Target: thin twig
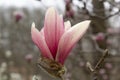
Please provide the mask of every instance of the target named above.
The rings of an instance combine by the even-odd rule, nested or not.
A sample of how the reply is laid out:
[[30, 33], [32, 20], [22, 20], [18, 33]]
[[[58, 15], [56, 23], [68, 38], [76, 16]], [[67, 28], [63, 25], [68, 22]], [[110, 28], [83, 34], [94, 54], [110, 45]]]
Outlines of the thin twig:
[[89, 62], [87, 62], [87, 66], [92, 73], [93, 75], [93, 80], [98, 80], [97, 70], [99, 69], [101, 65], [104, 61], [105, 59], [108, 55], [108, 49], [106, 49], [103, 54], [103, 55], [98, 62], [94, 68], [93, 67]]
[[96, 70], [99, 69], [100, 65], [104, 62], [105, 59], [108, 55], [108, 49], [106, 49], [103, 54], [103, 55], [100, 59], [96, 65], [94, 69]]
[[91, 62], [87, 62], [86, 64], [90, 71], [93, 72], [94, 72], [94, 70], [91, 64], [89, 63]]

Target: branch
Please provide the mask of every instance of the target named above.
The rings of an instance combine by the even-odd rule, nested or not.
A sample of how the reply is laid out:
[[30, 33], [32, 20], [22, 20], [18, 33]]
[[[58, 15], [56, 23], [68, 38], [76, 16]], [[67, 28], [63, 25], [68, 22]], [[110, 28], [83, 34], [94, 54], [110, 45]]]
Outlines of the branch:
[[[83, 1], [84, 6], [83, 10], [86, 10], [79, 13], [83, 14], [86, 14], [90, 16], [90, 17], [94, 17], [104, 20], [106, 20], [112, 17], [113, 16], [114, 16], [120, 13], [120, 9], [117, 7], [119, 9], [116, 13], [108, 15], [109, 16], [100, 16], [96, 14], [93, 12], [89, 12], [89, 10], [87, 8], [87, 2]], [[103, 9], [101, 10], [97, 10], [97, 9], [94, 11], [98, 12], [105, 11]], [[109, 1], [110, 4], [114, 7], [115, 7], [117, 6]], [[101, 0], [104, 2], [106, 0]], [[86, 12], [87, 13], [85, 13], [85, 12]]]
[[97, 71], [98, 69], [99, 71], [100, 66], [101, 66], [105, 59], [108, 55], [108, 50], [106, 49], [103, 54], [103, 55], [94, 68], [93, 67], [88, 61], [86, 65], [92, 73], [93, 75], [93, 80], [98, 80]]
[[103, 54], [103, 55], [96, 65], [94, 69], [94, 70], [98, 70], [103, 62], [104, 62], [105, 59], [108, 55], [108, 50], [106, 49]]

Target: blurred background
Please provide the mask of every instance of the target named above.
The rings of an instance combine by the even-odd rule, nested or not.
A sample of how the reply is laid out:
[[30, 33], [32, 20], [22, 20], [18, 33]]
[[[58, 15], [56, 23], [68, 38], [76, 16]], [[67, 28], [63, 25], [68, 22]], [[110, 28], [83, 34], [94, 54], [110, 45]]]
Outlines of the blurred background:
[[87, 32], [84, 36], [78, 43], [75, 47], [71, 52], [65, 64], [67, 71], [65, 75], [65, 80], [93, 80], [93, 77], [91, 77], [91, 73], [86, 66], [86, 62], [88, 61], [92, 64], [93, 68], [102, 56], [105, 49], [108, 49], [110, 54], [105, 60], [98, 71], [98, 76], [100, 80], [120, 80], [120, 0], [0, 0], [0, 80], [32, 80], [33, 76], [36, 75], [38, 79], [39, 80], [53, 80], [53, 79], [36, 65], [38, 59], [40, 55], [40, 53], [37, 47], [33, 43], [31, 39], [31, 26], [32, 22], [36, 22], [36, 26], [39, 30], [42, 28], [46, 9], [51, 6], [55, 7], [58, 12], [64, 16], [64, 21], [70, 20], [72, 24], [73, 25], [81, 21], [86, 20], [92, 20], [92, 21], [89, 28]]

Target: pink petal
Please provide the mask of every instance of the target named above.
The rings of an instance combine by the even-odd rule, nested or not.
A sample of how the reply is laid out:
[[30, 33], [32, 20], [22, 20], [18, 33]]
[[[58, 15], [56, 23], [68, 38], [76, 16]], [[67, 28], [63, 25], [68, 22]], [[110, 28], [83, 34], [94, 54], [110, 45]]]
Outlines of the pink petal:
[[43, 37], [44, 35], [44, 27], [43, 27], [40, 32]]
[[71, 24], [70, 21], [66, 21], [65, 23], [64, 21], [65, 31], [66, 31], [71, 28]]
[[49, 49], [50, 49], [50, 51], [52, 54], [54, 58], [55, 58], [58, 46], [59, 41], [64, 31], [63, 19], [59, 16], [53, 7], [51, 8], [49, 8], [47, 12], [45, 17], [44, 30], [45, 39]]
[[68, 55], [71, 50], [76, 43], [83, 35], [86, 31], [89, 25], [90, 21], [88, 20], [86, 21], [84, 21], [77, 24], [64, 33], [60, 40], [57, 54], [56, 59], [56, 61], [61, 62], [59, 63], [64, 64], [64, 62]]
[[53, 59], [52, 55], [51, 54], [45, 41], [44, 37], [41, 32], [40, 32], [35, 28], [35, 24], [33, 22], [31, 29], [31, 33], [33, 42], [35, 43], [40, 50], [42, 55], [43, 56], [48, 58]]

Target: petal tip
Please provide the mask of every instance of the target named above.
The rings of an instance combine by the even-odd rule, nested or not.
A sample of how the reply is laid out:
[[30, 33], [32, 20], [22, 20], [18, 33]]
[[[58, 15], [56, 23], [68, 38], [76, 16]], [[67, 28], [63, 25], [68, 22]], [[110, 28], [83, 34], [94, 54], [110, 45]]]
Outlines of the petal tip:
[[84, 21], [83, 21], [79, 23], [78, 23], [74, 26], [83, 26], [83, 30], [86, 30], [88, 28], [91, 21], [92, 20], [86, 20]]
[[63, 16], [64, 15], [60, 14], [60, 17], [63, 18]]
[[31, 27], [34, 28], [35, 28], [35, 23], [33, 22]]
[[47, 12], [55, 12], [56, 11], [54, 7], [49, 7], [51, 8], [48, 8]]
[[71, 23], [69, 20], [65, 22], [68, 24], [72, 24]]
[[54, 10], [55, 8], [54, 7], [50, 7], [50, 8], [47, 9], [49, 10]]
[[85, 23], [90, 24], [91, 20], [86, 20]]

